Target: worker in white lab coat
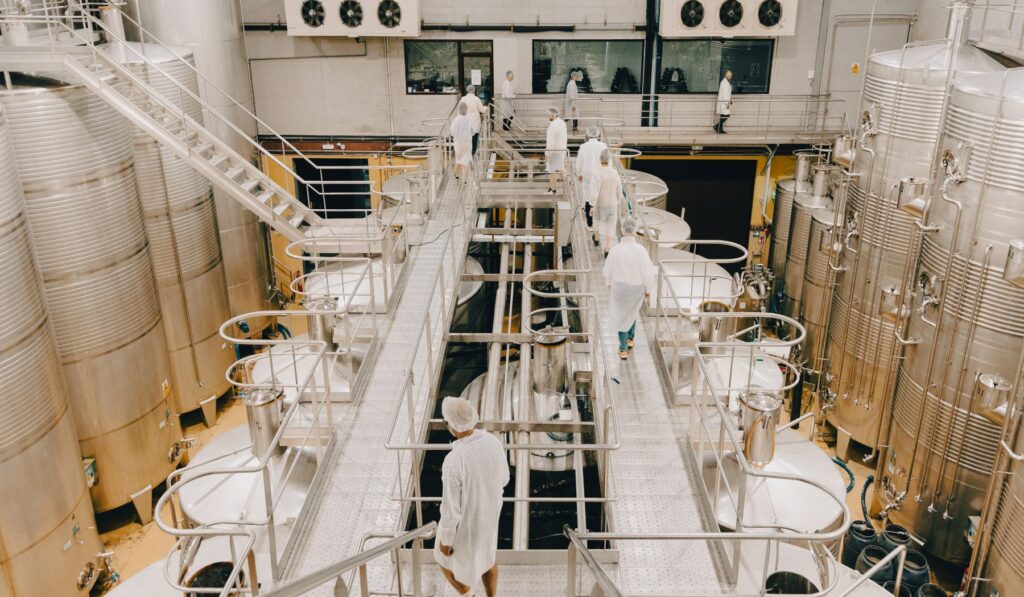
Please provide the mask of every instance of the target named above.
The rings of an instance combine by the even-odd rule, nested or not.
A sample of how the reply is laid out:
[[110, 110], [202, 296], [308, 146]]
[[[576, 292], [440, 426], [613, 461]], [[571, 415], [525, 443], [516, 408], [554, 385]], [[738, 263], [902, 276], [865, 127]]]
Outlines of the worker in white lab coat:
[[600, 166], [595, 174], [597, 188], [595, 201], [594, 218], [594, 228], [603, 251], [607, 255], [610, 249], [616, 242], [619, 218], [624, 201], [621, 178], [617, 170], [610, 165], [610, 153], [608, 149], [604, 149], [600, 155]]
[[636, 321], [644, 299], [656, 290], [656, 269], [646, 249], [636, 240], [637, 221], [628, 217], [623, 223], [623, 236], [607, 255], [603, 271], [607, 283], [611, 288], [609, 307], [609, 314], [612, 326], [618, 334], [620, 359], [626, 360], [634, 344]]
[[481, 115], [486, 113], [487, 109], [476, 94], [476, 88], [473, 84], [466, 87], [466, 94], [461, 98], [460, 103], [465, 103], [468, 108], [468, 114], [473, 124], [472, 151], [472, 155], [475, 155], [478, 145], [480, 129], [481, 129]]
[[474, 134], [472, 121], [469, 115], [469, 106], [461, 101], [458, 106], [458, 114], [453, 120], [450, 126], [450, 133], [453, 139], [455, 158], [455, 179], [468, 180], [468, 172], [472, 157], [472, 143]]
[[725, 134], [724, 127], [725, 122], [729, 119], [731, 111], [731, 104], [732, 88], [731, 81], [733, 74], [731, 70], [726, 70], [720, 84], [719, 90], [716, 101], [716, 110], [718, 117], [718, 121], [713, 128], [718, 134]]
[[512, 70], [508, 70], [501, 88], [499, 104], [502, 114], [502, 129], [506, 131], [511, 130], [511, 124], [514, 119], [515, 113], [514, 105], [512, 101], [515, 97], [513, 86], [514, 74]]
[[498, 577], [496, 558], [499, 518], [502, 506], [503, 490], [510, 477], [506, 455], [498, 439], [488, 431], [474, 429], [479, 421], [477, 411], [467, 399], [447, 396], [442, 403], [442, 415], [455, 439], [452, 449], [445, 458], [442, 467], [443, 492], [434, 550], [434, 556], [448, 582], [462, 595], [470, 595], [477, 579], [482, 579], [487, 597], [496, 595]]
[[549, 174], [549, 188], [546, 194], [555, 195], [557, 191], [559, 176], [565, 172], [565, 164], [567, 157], [567, 129], [566, 124], [559, 116], [559, 109], [553, 106], [548, 109], [549, 126], [547, 130], [545, 152], [546, 170]]
[[564, 113], [566, 119], [570, 121], [573, 132], [575, 133], [578, 127], [579, 111], [578, 102], [579, 92], [577, 83], [582, 80], [582, 73], [579, 71], [574, 71], [570, 73], [570, 78], [566, 86]]
[[[602, 152], [608, 149], [607, 145], [600, 140], [600, 129], [596, 126], [589, 126], [586, 132], [587, 141], [579, 147], [576, 160], [576, 173], [581, 184], [585, 206], [585, 211], [588, 227], [593, 229], [593, 215], [592, 210], [596, 200], [598, 189], [598, 181], [597, 176], [600, 165], [600, 157]], [[593, 239], [597, 242], [596, 234]]]

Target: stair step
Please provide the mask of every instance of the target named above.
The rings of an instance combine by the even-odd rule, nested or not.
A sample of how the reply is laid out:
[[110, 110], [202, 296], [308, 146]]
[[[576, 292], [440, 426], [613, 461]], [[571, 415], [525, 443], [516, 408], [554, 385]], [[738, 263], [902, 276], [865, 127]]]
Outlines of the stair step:
[[289, 209], [290, 205], [287, 201], [283, 201], [273, 207], [273, 211], [278, 215], [282, 215]]
[[305, 220], [305, 215], [302, 213], [295, 213], [289, 220], [290, 224], [295, 227], [299, 227]]
[[221, 154], [215, 154], [209, 158], [209, 164], [216, 168], [220, 170], [220, 166], [226, 162], [230, 162], [228, 156]]
[[271, 205], [271, 202], [275, 194], [271, 191], [264, 191], [257, 196], [257, 200], [261, 203], [265, 205]]
[[233, 180], [244, 172], [243, 168], [236, 166], [232, 166], [234, 167], [229, 168], [225, 173], [228, 177]]
[[194, 143], [191, 147], [194, 152], [202, 155], [206, 153], [213, 148], [213, 144], [199, 140], [198, 142]]
[[239, 184], [246, 192], [250, 193], [259, 186], [259, 180], [255, 179], [247, 179]]

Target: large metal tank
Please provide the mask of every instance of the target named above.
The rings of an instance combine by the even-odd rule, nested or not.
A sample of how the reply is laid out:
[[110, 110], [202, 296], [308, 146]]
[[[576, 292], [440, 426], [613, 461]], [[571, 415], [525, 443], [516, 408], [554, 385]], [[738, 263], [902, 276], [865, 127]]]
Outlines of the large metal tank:
[[7, 132], [6, 118], [0, 109], [0, 276], [9, 282], [0, 287], [0, 401], [0, 523], [0, 595], [87, 595], [97, 576], [97, 555], [101, 550], [85, 480], [73, 418], [63, 382], [60, 362], [46, 307], [42, 281], [33, 256], [25, 206]]
[[[95, 459], [98, 478], [91, 492], [96, 510], [104, 511], [130, 502], [134, 493], [147, 501], [150, 487], [160, 484], [177, 463], [180, 433], [173, 408], [173, 385], [155, 280], [134, 173], [131, 132], [126, 121], [85, 87], [43, 79], [19, 79], [20, 84], [0, 91], [0, 102], [6, 108], [17, 165], [24, 190], [35, 250], [44, 279], [46, 294], [83, 455]], [[150, 513], [143, 507], [140, 513], [145, 520]]]
[[800, 317], [802, 293], [806, 264], [811, 243], [811, 224], [815, 214], [819, 211], [832, 208], [832, 201], [828, 194], [829, 190], [828, 179], [832, 168], [825, 164], [820, 164], [815, 167], [813, 188], [811, 192], [798, 192], [793, 200], [785, 269], [783, 276], [784, 314], [795, 319]]
[[[255, 121], [230, 101], [235, 100], [251, 113], [255, 114], [239, 4], [231, 0], [140, 0], [137, 5], [141, 12], [138, 17], [144, 27], [164, 44], [188, 48], [193, 52], [197, 70], [213, 84], [199, 84], [199, 95], [211, 108], [250, 136], [256, 136]], [[219, 189], [215, 189], [214, 196], [222, 251], [232, 314], [237, 315], [267, 309], [270, 280], [265, 232], [255, 215]], [[254, 156], [254, 148], [222, 120], [206, 113], [203, 123], [244, 157]], [[248, 320], [248, 329], [256, 335], [270, 324], [269, 318], [261, 317]]]
[[[1024, 154], [1019, 150], [1024, 133], [1024, 70], [1017, 70], [958, 78], [954, 85], [939, 151], [941, 165], [933, 182], [926, 223], [935, 230], [924, 235], [916, 275], [917, 286], [905, 336], [918, 342], [908, 347], [898, 373], [883, 485], [895, 488], [887, 494], [879, 491], [880, 506], [899, 501], [899, 491], [909, 494], [889, 516], [925, 540], [925, 549], [945, 560], [962, 563], [970, 551], [966, 538], [970, 517], [978, 515], [994, 460], [1000, 429], [976, 397], [996, 377], [1016, 379], [1019, 351], [1024, 341], [1024, 289], [1002, 279], [1011, 243], [1024, 237]], [[1015, 526], [1016, 550], [1021, 548], [1020, 528]], [[1007, 561], [1014, 560], [1014, 551], [1009, 551]]]
[[817, 155], [813, 152], [806, 149], [793, 153], [796, 160], [794, 177], [777, 180], [776, 184], [772, 222], [771, 258], [770, 265], [777, 280], [782, 281], [786, 267], [793, 203], [797, 192], [811, 192], [810, 175], [810, 168]]
[[[829, 265], [830, 254], [828, 244], [831, 240], [831, 231], [834, 223], [835, 213], [831, 208], [816, 210], [812, 217], [802, 291], [801, 306], [802, 314], [801, 318], [806, 334], [803, 346], [803, 357], [812, 375], [820, 371], [824, 361], [823, 327], [831, 301], [833, 278]], [[827, 243], [823, 250], [822, 241]]]
[[[178, 413], [195, 410], [208, 398], [225, 394], [231, 388], [224, 374], [234, 360], [234, 353], [226, 348], [218, 333], [221, 323], [231, 318], [225, 275], [220, 249], [211, 183], [206, 178], [137, 127], [133, 127], [135, 168], [157, 282], [170, 355]], [[179, 87], [157, 70], [162, 71], [198, 94], [198, 84], [194, 72], [167, 50], [159, 46], [131, 43], [131, 50], [108, 46], [107, 51], [113, 53], [142, 79], [195, 120], [201, 121], [202, 111], [198, 102], [179, 92]], [[189, 62], [193, 62], [192, 52], [183, 48], [173, 50]], [[143, 54], [155, 68], [142, 62], [139, 53]]]
[[[904, 294], [904, 276], [910, 272], [919, 241], [914, 215], [897, 207], [893, 187], [907, 177], [927, 178], [940, 127], [952, 51], [948, 42], [935, 42], [872, 55], [867, 68], [861, 106], [863, 143], [851, 169], [857, 174], [848, 186], [841, 236], [849, 241], [837, 261], [845, 271], [838, 278], [832, 309], [827, 350], [836, 406], [828, 412], [828, 421], [838, 429], [842, 437], [873, 448], [877, 443], [880, 428], [884, 430], [891, 397], [896, 352], [894, 313], [883, 312], [881, 303]], [[955, 71], [961, 73], [994, 71], [1000, 66], [977, 49], [966, 47], [960, 48]]]

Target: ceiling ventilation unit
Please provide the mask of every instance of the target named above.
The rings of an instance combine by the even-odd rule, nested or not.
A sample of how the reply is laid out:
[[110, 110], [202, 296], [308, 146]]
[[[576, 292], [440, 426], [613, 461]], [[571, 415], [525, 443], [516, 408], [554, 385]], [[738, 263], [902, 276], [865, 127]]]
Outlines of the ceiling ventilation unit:
[[420, 33], [420, 0], [284, 0], [288, 35], [293, 36], [397, 37], [417, 37]]
[[665, 38], [710, 37], [740, 37], [759, 38], [788, 36], [795, 35], [797, 14], [799, 0], [661, 0], [660, 35]]

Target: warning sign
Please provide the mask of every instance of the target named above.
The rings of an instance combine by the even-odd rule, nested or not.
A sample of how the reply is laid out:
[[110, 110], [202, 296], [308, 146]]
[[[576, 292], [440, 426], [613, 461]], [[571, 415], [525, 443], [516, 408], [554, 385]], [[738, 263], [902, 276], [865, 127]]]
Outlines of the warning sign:
[[851, 67], [851, 74], [855, 75], [860, 73], [860, 67], [859, 63], [853, 63]]

